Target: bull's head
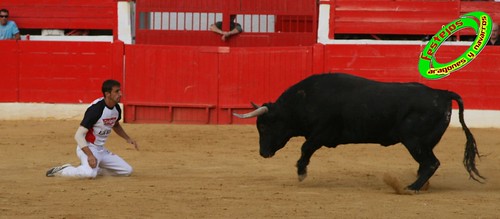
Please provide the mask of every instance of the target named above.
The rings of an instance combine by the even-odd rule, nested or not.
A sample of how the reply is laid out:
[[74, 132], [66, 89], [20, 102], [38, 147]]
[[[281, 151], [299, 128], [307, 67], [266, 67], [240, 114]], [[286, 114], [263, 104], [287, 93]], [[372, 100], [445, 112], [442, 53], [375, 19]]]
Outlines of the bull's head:
[[274, 104], [270, 103], [259, 106], [253, 103], [252, 104], [255, 109], [254, 111], [244, 114], [233, 113], [233, 115], [239, 118], [250, 118], [257, 117], [257, 127], [259, 134], [260, 151], [260, 155], [265, 158], [272, 157], [277, 151], [285, 146], [288, 141], [292, 136], [292, 131], [289, 125], [285, 115], [281, 113], [279, 109]]

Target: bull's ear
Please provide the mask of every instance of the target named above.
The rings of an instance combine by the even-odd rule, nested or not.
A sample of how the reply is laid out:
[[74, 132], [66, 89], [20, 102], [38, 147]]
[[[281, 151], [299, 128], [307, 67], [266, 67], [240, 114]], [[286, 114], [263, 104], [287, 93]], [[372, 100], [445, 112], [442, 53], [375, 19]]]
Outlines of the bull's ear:
[[261, 107], [253, 102], [250, 102], [251, 104], [254, 108], [255, 109], [259, 109], [257, 108]]

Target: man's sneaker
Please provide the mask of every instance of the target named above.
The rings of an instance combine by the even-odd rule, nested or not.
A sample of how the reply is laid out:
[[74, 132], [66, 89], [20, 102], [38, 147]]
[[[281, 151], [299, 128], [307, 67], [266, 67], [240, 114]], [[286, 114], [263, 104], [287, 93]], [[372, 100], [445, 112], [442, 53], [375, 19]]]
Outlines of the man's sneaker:
[[65, 168], [69, 166], [71, 166], [71, 164], [65, 164], [61, 166], [58, 166], [51, 168], [46, 172], [46, 176], [48, 177], [52, 177], [60, 174], [61, 171]]

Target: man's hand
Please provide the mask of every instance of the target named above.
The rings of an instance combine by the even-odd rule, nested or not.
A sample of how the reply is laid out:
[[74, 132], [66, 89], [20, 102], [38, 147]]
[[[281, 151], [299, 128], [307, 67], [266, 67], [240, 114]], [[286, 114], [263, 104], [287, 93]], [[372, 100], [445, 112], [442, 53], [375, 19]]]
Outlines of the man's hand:
[[97, 164], [97, 158], [96, 160], [95, 156], [91, 155], [92, 156], [88, 156], [88, 162], [91, 168], [96, 168]]
[[92, 168], [96, 168], [97, 166], [97, 160], [88, 146], [84, 147], [83, 146], [82, 150], [87, 156], [87, 160], [89, 164], [90, 167]]
[[139, 147], [136, 141], [129, 137], [122, 127], [118, 121], [117, 121], [113, 127], [113, 129], [120, 137], [124, 138], [127, 142], [128, 143], [133, 144], [136, 150], [139, 150]]
[[127, 138], [127, 143], [132, 144], [133, 144], [136, 150], [139, 150], [139, 146], [136, 141], [130, 138], [128, 140]]

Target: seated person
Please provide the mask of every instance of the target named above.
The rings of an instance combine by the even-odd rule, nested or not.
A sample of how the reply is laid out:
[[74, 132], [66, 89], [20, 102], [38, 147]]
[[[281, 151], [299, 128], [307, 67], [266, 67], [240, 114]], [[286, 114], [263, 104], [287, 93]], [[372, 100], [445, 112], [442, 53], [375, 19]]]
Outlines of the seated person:
[[17, 26], [14, 21], [9, 21], [8, 19], [9, 15], [9, 11], [6, 9], [0, 9], [0, 40], [5, 40], [9, 39], [20, 40], [20, 32]]
[[237, 15], [231, 15], [230, 18], [230, 31], [226, 32], [227, 31], [222, 31], [222, 22], [220, 21], [215, 23], [210, 26], [210, 30], [214, 32], [222, 35], [221, 40], [224, 41], [229, 37], [233, 35], [241, 33], [243, 31], [241, 26], [240, 24], [235, 22], [236, 16]]
[[499, 32], [499, 28], [497, 23], [493, 23], [492, 25], [492, 29], [489, 41], [488, 40], [487, 45], [500, 45], [500, 39], [498, 39]]

